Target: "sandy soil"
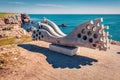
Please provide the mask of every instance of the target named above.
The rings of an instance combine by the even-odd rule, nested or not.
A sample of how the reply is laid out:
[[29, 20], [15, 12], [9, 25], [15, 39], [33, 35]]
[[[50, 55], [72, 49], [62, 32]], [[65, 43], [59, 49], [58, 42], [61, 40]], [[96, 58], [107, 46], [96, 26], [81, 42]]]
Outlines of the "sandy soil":
[[14, 71], [10, 74], [0, 78], [0, 80], [120, 80], [120, 46], [115, 45], [111, 45], [111, 49], [105, 52], [103, 51], [95, 50], [82, 47], [80, 48], [79, 53], [75, 56], [68, 56], [58, 53], [51, 51], [48, 48], [49, 43], [43, 42], [44, 41], [41, 41], [37, 42], [31, 42], [17, 45], [16, 48], [17, 49], [20, 51], [20, 57], [19, 59], [21, 60], [22, 64], [19, 64], [19, 67], [14, 69]]

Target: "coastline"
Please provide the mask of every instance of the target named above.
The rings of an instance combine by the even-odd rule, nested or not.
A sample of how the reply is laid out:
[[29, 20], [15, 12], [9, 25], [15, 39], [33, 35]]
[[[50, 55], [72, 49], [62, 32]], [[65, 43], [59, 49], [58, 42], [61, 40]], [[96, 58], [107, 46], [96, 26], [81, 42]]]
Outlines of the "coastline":
[[120, 80], [120, 34], [119, 36], [120, 30], [120, 1], [116, 0], [102, 0], [98, 1], [94, 0], [62, 0], [64, 1], [58, 0], [34, 0], [36, 1], [30, 0], [1, 0], [0, 3], [0, 80]]
[[[87, 79], [93, 80], [97, 79], [98, 80], [119, 80], [120, 78], [119, 73], [120, 75], [120, 68], [119, 70], [120, 64], [119, 65], [120, 60], [119, 56], [120, 54], [120, 42], [115, 41], [111, 41], [111, 48], [106, 51], [100, 51], [96, 49], [96, 50], [83, 47], [80, 47], [78, 52], [77, 55], [71, 57], [63, 54], [52, 51], [49, 50], [49, 43], [42, 41], [31, 41], [31, 34], [24, 36], [26, 34], [22, 33], [20, 37], [18, 36], [9, 39], [9, 36], [2, 39], [2, 38], [1, 37], [0, 41], [3, 40], [2, 45], [0, 45], [0, 80], [29, 80], [54, 80], [69, 80], [67, 79], [74, 80], [89, 80]], [[18, 35], [19, 31], [21, 32], [20, 29], [23, 29], [22, 26], [18, 26], [17, 28], [15, 25], [15, 28], [12, 33]], [[18, 27], [18, 33], [16, 33], [15, 29], [17, 29]], [[3, 44], [4, 41], [9, 43], [7, 43]], [[24, 20], [27, 21], [29, 20]], [[9, 24], [12, 25], [14, 24]]]
[[120, 41], [120, 37], [116, 34], [119, 33], [119, 29], [120, 25], [119, 27], [120, 23], [119, 25], [120, 18], [119, 20], [120, 15], [101, 15], [103, 14], [96, 15], [92, 14], [92, 15], [87, 14], [87, 15], [85, 14], [81, 14], [83, 15], [79, 14], [75, 15], [77, 14], [67, 14], [69, 15], [65, 14], [54, 14], [56, 15], [52, 14], [34, 14], [30, 15], [30, 14], [28, 15], [32, 18], [30, 19], [36, 21], [34, 22], [41, 21], [43, 17], [45, 17], [53, 21], [58, 25], [64, 24], [63, 23], [67, 25], [67, 27], [63, 27], [65, 28], [59, 26], [62, 31], [66, 34], [69, 34], [74, 28], [83, 23], [87, 21], [96, 19], [97, 18], [103, 18], [103, 21], [105, 21], [101, 24], [108, 25], [110, 27], [108, 31], [110, 35], [112, 35], [112, 37], [110, 37], [110, 39], [118, 41]]

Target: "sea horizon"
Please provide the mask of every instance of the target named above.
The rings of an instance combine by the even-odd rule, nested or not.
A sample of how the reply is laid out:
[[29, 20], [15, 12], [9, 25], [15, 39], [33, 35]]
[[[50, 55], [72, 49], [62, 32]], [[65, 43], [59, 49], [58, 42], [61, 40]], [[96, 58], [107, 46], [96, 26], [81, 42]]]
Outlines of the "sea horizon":
[[103, 20], [102, 24], [106, 25], [104, 26], [109, 26], [110, 28], [110, 29], [106, 31], [109, 32], [110, 36], [111, 35], [113, 36], [109, 38], [117, 41], [120, 41], [120, 36], [117, 34], [120, 33], [120, 28], [119, 30], [120, 26], [120, 14], [29, 14], [29, 15], [31, 19], [31, 21], [39, 22], [42, 21], [43, 17], [45, 17], [51, 20], [58, 25], [65, 24], [68, 26], [66, 27], [60, 27], [60, 28], [65, 34], [69, 34], [74, 28], [83, 23], [90, 20], [95, 20], [97, 18], [103, 18]]
[[33, 14], [37, 14], [44, 15], [48, 14], [53, 15], [120, 15], [120, 13], [118, 14], [110, 14], [112, 13], [104, 14], [86, 14], [88, 13], [82, 14], [78, 13], [74, 14], [70, 13], [64, 13], [66, 14], [62, 13], [57, 14], [55, 13], [43, 13], [45, 14], [41, 13], [25, 13], [30, 15]]

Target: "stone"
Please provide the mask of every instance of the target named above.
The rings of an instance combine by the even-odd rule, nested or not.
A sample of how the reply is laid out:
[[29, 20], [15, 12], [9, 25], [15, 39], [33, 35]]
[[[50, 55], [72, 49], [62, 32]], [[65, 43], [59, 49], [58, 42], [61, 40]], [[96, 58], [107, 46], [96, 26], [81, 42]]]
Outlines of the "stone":
[[0, 26], [4, 26], [5, 24], [4, 19], [0, 18]]
[[19, 59], [15, 57], [14, 60], [18, 60]]
[[2, 38], [3, 37], [0, 33], [0, 38]]
[[31, 24], [35, 24], [35, 22], [33, 21], [31, 21]]
[[24, 19], [24, 21], [23, 19], [24, 23], [29, 23], [29, 19]]
[[[11, 14], [10, 16], [2, 18], [0, 18], [0, 38], [8, 37], [9, 36], [13, 36], [19, 38], [19, 37], [20, 36], [25, 35], [29, 35], [26, 31], [26, 29], [25, 31], [23, 27], [22, 29], [22, 23], [21, 14], [13, 13], [15, 14]], [[16, 35], [20, 35], [18, 36]]]
[[78, 47], [74, 47], [66, 46], [55, 44], [50, 44], [49, 47], [50, 50], [54, 51], [67, 55], [71, 56], [76, 55], [78, 51]]
[[21, 38], [21, 35], [16, 35], [16, 38], [19, 39]]
[[65, 24], [62, 24], [58, 26], [62, 27], [67, 27], [67, 25]]
[[12, 18], [5, 18], [5, 23], [7, 24], [11, 24], [12, 22]]
[[3, 64], [4, 64], [4, 60], [0, 60], [0, 65]]
[[21, 14], [22, 23], [25, 24], [26, 23], [30, 23], [30, 16], [29, 18], [28, 14]]

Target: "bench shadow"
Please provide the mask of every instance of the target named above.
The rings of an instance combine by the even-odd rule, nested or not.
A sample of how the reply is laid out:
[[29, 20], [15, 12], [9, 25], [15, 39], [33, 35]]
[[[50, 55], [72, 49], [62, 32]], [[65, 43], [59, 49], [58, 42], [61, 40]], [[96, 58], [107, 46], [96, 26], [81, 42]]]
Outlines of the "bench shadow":
[[81, 68], [81, 66], [90, 65], [92, 65], [92, 62], [97, 62], [97, 60], [95, 59], [90, 58], [83, 56], [76, 55], [74, 56], [69, 56], [61, 54], [57, 52], [52, 51], [47, 48], [31, 44], [19, 44], [18, 46], [33, 52], [37, 52], [42, 54], [46, 56], [47, 57], [46, 60], [49, 64], [52, 64], [52, 67], [55, 68]]
[[120, 52], [117, 52], [117, 54], [120, 54]]

